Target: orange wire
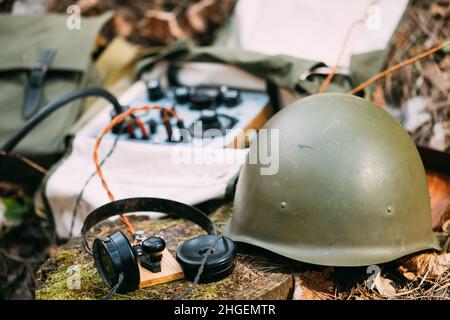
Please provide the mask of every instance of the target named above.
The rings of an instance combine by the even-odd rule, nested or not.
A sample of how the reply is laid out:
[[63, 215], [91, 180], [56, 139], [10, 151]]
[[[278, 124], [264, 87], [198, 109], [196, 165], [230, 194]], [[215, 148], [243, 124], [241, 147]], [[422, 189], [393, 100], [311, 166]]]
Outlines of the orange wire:
[[336, 62], [327, 76], [321, 85], [319, 89], [319, 93], [324, 93], [331, 81], [334, 77], [341, 63], [342, 58], [345, 51], [348, 46], [349, 41], [351, 37], [352, 32], [355, 27], [359, 25], [365, 21], [365, 18], [356, 21], [352, 23], [348, 30], [342, 47]]
[[344, 41], [337, 59], [335, 64], [332, 68], [330, 72], [327, 76], [324, 81], [321, 85], [319, 89], [319, 93], [323, 93], [326, 89], [337, 72], [337, 70], [341, 64], [342, 58], [348, 46], [354, 28], [361, 24], [365, 22], [368, 16], [367, 11], [369, 7], [377, 4], [380, 0], [373, 0], [366, 8], [364, 14], [362, 18], [355, 21], [350, 25], [345, 36]]
[[143, 138], [148, 138], [148, 134], [144, 124], [142, 120], [140, 118], [136, 118], [136, 123], [140, 129], [142, 134]]
[[[115, 198], [103, 174], [102, 167], [101, 169], [98, 153], [99, 148], [103, 138], [110, 130], [131, 115], [137, 112], [142, 111], [157, 110], [161, 110], [162, 107], [155, 105], [148, 106], [144, 105], [145, 106], [135, 107], [130, 109], [120, 114], [113, 118], [109, 124], [105, 127], [97, 139], [94, 146], [94, 150], [93, 157], [97, 173], [101, 181], [102, 185], [111, 201], [115, 201]], [[128, 233], [134, 234], [135, 232], [133, 227], [128, 219], [124, 214], [120, 214], [120, 220], [126, 225]], [[174, 109], [166, 109], [171, 113], [176, 117], [178, 117]]]
[[169, 111], [168, 113], [166, 109], [164, 109], [162, 113], [162, 117], [163, 121], [170, 121], [170, 116]]
[[450, 45], [450, 41], [446, 41], [441, 44], [435, 47], [413, 57], [397, 64], [377, 74], [369, 79], [348, 92], [348, 94], [352, 95], [364, 89], [370, 85], [374, 82], [408, 65], [427, 57], [436, 52], [441, 50]]

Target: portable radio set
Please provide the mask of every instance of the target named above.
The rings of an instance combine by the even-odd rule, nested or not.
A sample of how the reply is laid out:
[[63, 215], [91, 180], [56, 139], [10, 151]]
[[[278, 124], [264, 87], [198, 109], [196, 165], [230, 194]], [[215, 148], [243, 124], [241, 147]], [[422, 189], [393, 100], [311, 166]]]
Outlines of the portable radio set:
[[[240, 135], [244, 129], [248, 129], [252, 121], [267, 107], [269, 100], [267, 93], [259, 91], [238, 89], [225, 86], [176, 86], [163, 90], [159, 80], [153, 79], [148, 81], [135, 84], [130, 90], [135, 97], [128, 103], [130, 107], [152, 104], [157, 104], [165, 109], [161, 110], [151, 110], [144, 114], [139, 114], [139, 118], [143, 121], [148, 133], [143, 133], [141, 128], [137, 127], [130, 130], [116, 128], [111, 134], [111, 136], [119, 134], [121, 139], [147, 142], [152, 144], [191, 143], [198, 145], [223, 147], [232, 144], [234, 139]], [[93, 136], [99, 133], [95, 129], [91, 132]], [[166, 111], [171, 108], [175, 113]], [[173, 117], [176, 112], [177, 117]]]

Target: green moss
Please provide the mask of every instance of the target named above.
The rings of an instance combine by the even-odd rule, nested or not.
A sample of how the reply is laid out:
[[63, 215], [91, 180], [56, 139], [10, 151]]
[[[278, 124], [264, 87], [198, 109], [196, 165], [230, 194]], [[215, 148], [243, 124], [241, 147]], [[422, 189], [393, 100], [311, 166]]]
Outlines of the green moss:
[[65, 266], [73, 264], [76, 260], [77, 258], [76, 253], [77, 255], [77, 252], [69, 251], [60, 251], [56, 257], [56, 262], [55, 262], [57, 266], [65, 267]]
[[[65, 264], [63, 265], [59, 265], [56, 271], [49, 274], [44, 286], [39, 290], [36, 291], [36, 299], [44, 300], [51, 299], [61, 299], [65, 300], [82, 299], [95, 299], [103, 294], [106, 294], [106, 289], [101, 281], [100, 277], [98, 275], [94, 266], [90, 264], [84, 265], [76, 265], [80, 267], [80, 282], [81, 286], [80, 289], [70, 289], [68, 282], [70, 275], [69, 271], [73, 264]], [[66, 263], [68, 260], [63, 259]], [[57, 261], [61, 261], [59, 258]]]

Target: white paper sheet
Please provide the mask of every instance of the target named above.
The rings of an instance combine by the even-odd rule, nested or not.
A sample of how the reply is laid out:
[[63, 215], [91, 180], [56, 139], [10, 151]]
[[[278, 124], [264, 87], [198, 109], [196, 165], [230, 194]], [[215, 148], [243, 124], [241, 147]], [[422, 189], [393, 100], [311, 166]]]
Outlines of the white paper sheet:
[[342, 65], [348, 68], [350, 61], [351, 55], [385, 49], [401, 18], [408, 2], [407, 0], [381, 0], [372, 6], [373, 1], [363, 0], [347, 0], [343, 1], [329, 0], [312, 1], [308, 0], [239, 0], [235, 10], [235, 14], [232, 23], [232, 32], [226, 44], [229, 48], [239, 48], [270, 54], [285, 54], [301, 58], [322, 61], [329, 65], [334, 65], [344, 42], [347, 31], [352, 23], [364, 16], [367, 10], [367, 20], [353, 30], [349, 49], [345, 52]]

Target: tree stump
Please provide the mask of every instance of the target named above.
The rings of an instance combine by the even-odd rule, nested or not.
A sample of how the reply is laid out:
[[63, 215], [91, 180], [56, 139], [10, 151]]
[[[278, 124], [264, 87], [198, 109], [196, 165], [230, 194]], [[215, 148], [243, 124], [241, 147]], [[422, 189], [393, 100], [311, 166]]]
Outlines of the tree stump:
[[[391, 297], [380, 292], [381, 288], [369, 289], [366, 282], [368, 278], [367, 267], [333, 267], [317, 266], [286, 259], [266, 251], [261, 251], [251, 246], [247, 247], [239, 244], [235, 268], [230, 276], [218, 282], [197, 285], [184, 299], [312, 299], [390, 299]], [[79, 237], [60, 247], [56, 254], [45, 262], [37, 272], [36, 299], [103, 299], [108, 292], [108, 288], [100, 279], [91, 256], [81, 250]], [[395, 279], [396, 299], [448, 299], [449, 265], [450, 261], [446, 258], [450, 253], [420, 252], [379, 266], [383, 271], [381, 275], [383, 279]], [[148, 234], [159, 234], [165, 238], [168, 250], [174, 254], [180, 242], [204, 233], [200, 228], [185, 220], [170, 218], [150, 221], [146, 216], [131, 216], [131, 220], [136, 229], [143, 230]], [[126, 294], [115, 294], [112, 299], [174, 299], [180, 296], [192, 283], [183, 279], [142, 289]], [[118, 219], [116, 222], [106, 221], [95, 227], [88, 236], [90, 241], [101, 235], [124, 229], [122, 224]], [[220, 230], [231, 215], [232, 208], [228, 203], [215, 210], [211, 217]], [[441, 274], [433, 278], [428, 274], [429, 267], [436, 267], [437, 260], [446, 262]], [[79, 270], [81, 288], [70, 286], [70, 270]], [[425, 260], [427, 264], [422, 264], [428, 276], [426, 284], [422, 283], [417, 261]], [[409, 279], [412, 272], [418, 278], [414, 281]]]
[[[281, 260], [277, 261], [262, 256], [238, 253], [234, 271], [230, 276], [220, 281], [206, 284], [199, 284], [183, 299], [287, 299], [292, 293], [293, 282], [291, 268]], [[37, 282], [36, 299], [102, 299], [108, 292], [107, 286], [103, 284], [98, 274], [91, 256], [83, 251], [80, 246], [80, 238], [75, 238], [59, 249], [55, 255], [42, 265], [37, 274]], [[158, 234], [164, 237], [170, 252], [174, 254], [179, 243], [203, 232], [200, 228], [188, 221], [170, 218], [157, 220], [151, 220], [143, 216], [131, 216], [132, 222], [136, 229], [143, 230], [148, 234]], [[112, 299], [174, 299], [184, 292], [192, 283], [183, 279], [142, 289], [126, 294], [115, 294]], [[99, 236], [117, 230], [123, 229], [121, 222], [105, 221], [93, 229], [89, 235], [90, 241]], [[231, 207], [228, 203], [218, 208], [211, 216], [220, 230], [231, 215]], [[67, 284], [71, 271], [75, 267], [80, 271], [80, 289], [74, 288]]]

